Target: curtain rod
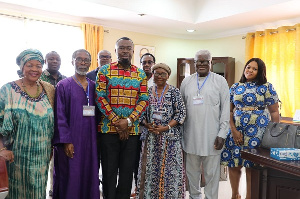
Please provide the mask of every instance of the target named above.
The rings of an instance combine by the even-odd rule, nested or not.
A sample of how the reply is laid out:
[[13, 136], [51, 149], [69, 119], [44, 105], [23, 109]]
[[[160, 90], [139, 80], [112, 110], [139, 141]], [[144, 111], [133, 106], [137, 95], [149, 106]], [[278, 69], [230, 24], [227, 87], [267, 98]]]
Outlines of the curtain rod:
[[[55, 24], [59, 25], [63, 25], [73, 27], [81, 27], [79, 26], [73, 25], [61, 23], [51, 21], [47, 21], [33, 18], [30, 18], [22, 16], [11, 15], [9, 14], [0, 13], [0, 15], [14, 18], [25, 19], [33, 20], [43, 22]], [[105, 33], [109, 33], [109, 30], [104, 30]]]
[[[286, 29], [286, 32], [293, 31], [297, 30], [295, 29], [297, 28], [292, 28], [290, 29]], [[278, 33], [278, 31], [274, 31], [269, 33], [270, 35]], [[263, 36], [266, 34], [264, 33], [260, 34], [259, 35], [259, 36]], [[243, 36], [242, 39], [245, 39], [246, 37], [247, 36]], [[255, 34], [253, 34], [252, 37], [255, 37]]]

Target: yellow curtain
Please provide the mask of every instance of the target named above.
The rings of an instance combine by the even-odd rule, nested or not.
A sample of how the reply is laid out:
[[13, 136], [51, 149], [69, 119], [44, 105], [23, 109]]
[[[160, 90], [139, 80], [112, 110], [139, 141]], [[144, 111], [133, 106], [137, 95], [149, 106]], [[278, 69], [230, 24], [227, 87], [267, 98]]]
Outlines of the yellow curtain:
[[99, 51], [103, 49], [103, 37], [104, 31], [102, 26], [98, 26], [89, 24], [83, 24], [85, 23], [81, 24], [81, 28], [84, 34], [85, 45], [85, 49], [90, 52], [92, 60], [91, 61], [90, 71], [93, 70], [97, 68], [97, 55]]
[[274, 29], [268, 29], [264, 31], [258, 31], [254, 33], [248, 33], [246, 36], [246, 44], [245, 55], [246, 61], [253, 57], [261, 58], [266, 64], [268, 82], [271, 82], [274, 86], [282, 103], [281, 115], [284, 117], [293, 117], [296, 109], [300, 109], [300, 24], [296, 24], [295, 26], [285, 26]]

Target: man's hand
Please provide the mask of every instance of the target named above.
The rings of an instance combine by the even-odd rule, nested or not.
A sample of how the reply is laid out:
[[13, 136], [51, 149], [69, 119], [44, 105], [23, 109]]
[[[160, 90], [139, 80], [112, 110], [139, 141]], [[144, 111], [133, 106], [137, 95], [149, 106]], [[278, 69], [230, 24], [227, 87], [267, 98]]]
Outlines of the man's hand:
[[225, 140], [225, 139], [218, 136], [217, 136], [214, 143], [214, 148], [217, 150], [221, 150], [223, 147]]
[[64, 146], [64, 151], [66, 155], [70, 158], [73, 158], [74, 156], [74, 145], [71, 143], [65, 143]]
[[128, 123], [127, 119], [120, 119], [118, 120], [114, 123], [113, 124], [115, 127], [117, 131], [124, 131], [128, 129]]
[[129, 137], [130, 132], [128, 128], [128, 123], [127, 119], [120, 119], [118, 120], [113, 124], [115, 127], [118, 134], [119, 134], [120, 140], [127, 140]]

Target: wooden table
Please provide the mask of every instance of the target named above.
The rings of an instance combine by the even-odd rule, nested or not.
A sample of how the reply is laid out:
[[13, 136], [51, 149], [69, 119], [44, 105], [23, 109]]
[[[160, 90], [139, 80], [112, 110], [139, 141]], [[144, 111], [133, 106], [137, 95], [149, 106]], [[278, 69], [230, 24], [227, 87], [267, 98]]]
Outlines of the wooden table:
[[256, 149], [247, 149], [241, 151], [241, 157], [245, 159], [249, 160], [257, 164], [251, 171], [251, 198], [254, 199], [300, 199], [300, 161], [281, 161], [274, 159], [270, 157], [270, 150], [261, 148]]

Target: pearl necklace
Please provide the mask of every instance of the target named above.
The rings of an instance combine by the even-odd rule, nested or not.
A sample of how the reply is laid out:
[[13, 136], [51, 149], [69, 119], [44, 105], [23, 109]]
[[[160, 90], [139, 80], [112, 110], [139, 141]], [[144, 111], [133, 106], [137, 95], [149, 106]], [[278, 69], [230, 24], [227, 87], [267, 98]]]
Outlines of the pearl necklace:
[[24, 85], [23, 78], [21, 80], [22, 86], [24, 90], [27, 94], [29, 97], [33, 98], [37, 98], [39, 95], [40, 91], [40, 87], [38, 83], [39, 82], [36, 82], [37, 86], [37, 91], [35, 95], [28, 94], [30, 93], [26, 90], [26, 86]]

